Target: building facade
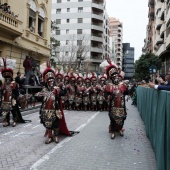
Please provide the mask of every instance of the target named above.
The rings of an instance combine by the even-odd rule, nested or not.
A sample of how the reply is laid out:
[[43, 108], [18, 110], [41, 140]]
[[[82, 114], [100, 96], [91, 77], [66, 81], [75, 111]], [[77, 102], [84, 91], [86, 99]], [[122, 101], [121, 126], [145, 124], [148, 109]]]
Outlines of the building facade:
[[143, 52], [151, 52], [158, 56], [158, 57], [162, 59], [162, 66], [161, 73], [162, 73], [166, 74], [170, 66], [170, 0], [164, 1], [166, 0], [149, 0], [148, 3], [149, 10], [148, 15], [148, 25], [146, 31], [146, 37], [144, 41], [145, 43], [143, 48]]
[[114, 42], [115, 50], [115, 62], [118, 67], [122, 69], [122, 62], [123, 50], [122, 52], [123, 46], [122, 47], [123, 37], [123, 25], [118, 19], [111, 17], [110, 20], [110, 37], [115, 37], [112, 39], [116, 42]]
[[134, 75], [134, 47], [130, 47], [130, 43], [123, 43], [123, 63], [122, 70], [123, 70], [125, 74], [124, 79], [128, 80], [132, 80]]
[[50, 56], [50, 43], [51, 21], [51, 0], [17, 0], [13, 1], [9, 0], [0, 0], [1, 5], [4, 5], [6, 3], [10, 6], [10, 10], [4, 11], [1, 7], [0, 12], [0, 57], [4, 57], [16, 60], [16, 67], [14, 71], [14, 77], [17, 71], [21, 71], [21, 73], [24, 73], [23, 65], [23, 61], [28, 54], [38, 65], [46, 61]]
[[105, 0], [52, 0], [52, 19], [55, 23], [58, 29], [54, 31], [52, 36], [60, 42], [60, 46], [56, 48], [54, 57], [56, 61], [60, 63], [65, 63], [67, 66], [71, 63], [78, 64], [78, 69], [82, 71], [86, 69], [90, 71], [94, 71], [98, 73], [99, 69], [99, 65], [102, 61], [108, 54], [109, 48], [109, 22], [108, 17], [106, 13], [105, 6]]

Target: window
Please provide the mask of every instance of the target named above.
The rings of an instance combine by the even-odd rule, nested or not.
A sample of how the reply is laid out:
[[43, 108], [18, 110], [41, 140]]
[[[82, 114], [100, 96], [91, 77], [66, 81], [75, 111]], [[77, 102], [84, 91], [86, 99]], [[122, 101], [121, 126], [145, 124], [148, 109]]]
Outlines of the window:
[[41, 37], [45, 37], [46, 35], [44, 33], [44, 29], [43, 31], [44, 27], [45, 22], [44, 24], [45, 13], [43, 8], [40, 8], [39, 10], [38, 23], [38, 33]]
[[67, 52], [69, 51], [65, 52], [65, 54], [67, 57], [69, 53]]
[[70, 44], [69, 43], [69, 40], [66, 40], [66, 45]]
[[70, 12], [70, 8], [67, 8], [67, 12]]
[[61, 24], [61, 19], [56, 19], [56, 24]]
[[67, 29], [66, 32], [66, 34], [69, 34], [69, 29]]
[[82, 40], [77, 40], [77, 45], [82, 45]]
[[77, 34], [82, 34], [82, 29], [77, 29]]
[[83, 18], [78, 18], [78, 23], [83, 23]]
[[83, 7], [79, 7], [78, 10], [79, 13], [83, 12]]
[[60, 30], [56, 30], [56, 35], [60, 35]]
[[83, 2], [83, 0], [78, 0], [78, 2]]
[[69, 23], [70, 21], [70, 19], [67, 19], [66, 22]]
[[70, 2], [70, 0], [66, 0], [69, 2]]
[[56, 14], [60, 14], [61, 13], [61, 9], [56, 9]]
[[57, 3], [61, 3], [61, 0], [57, 0]]

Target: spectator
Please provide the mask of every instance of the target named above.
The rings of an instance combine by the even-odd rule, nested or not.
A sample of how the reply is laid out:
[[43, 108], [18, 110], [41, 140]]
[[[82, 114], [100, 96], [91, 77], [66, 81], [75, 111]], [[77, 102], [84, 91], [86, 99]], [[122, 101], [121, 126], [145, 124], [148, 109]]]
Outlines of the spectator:
[[22, 74], [18, 71], [17, 74], [16, 78], [15, 79], [16, 82], [19, 86], [19, 91], [22, 95], [23, 94], [26, 92], [23, 90], [23, 86], [25, 81], [25, 77], [20, 75]]
[[2, 112], [1, 107], [2, 101], [3, 89], [2, 85], [3, 87], [2, 80], [0, 80], [0, 116], [2, 116]]
[[166, 90], [170, 91], [170, 74], [168, 74], [164, 77], [166, 77], [165, 80], [166, 78], [167, 83], [163, 85], [157, 85], [154, 83], [150, 82], [149, 85], [150, 88], [155, 88], [157, 90]]
[[25, 80], [25, 84], [28, 85], [28, 81], [29, 79], [31, 74], [32, 64], [29, 56], [26, 56], [26, 58], [23, 63], [23, 67], [25, 68], [25, 76], [26, 76]]

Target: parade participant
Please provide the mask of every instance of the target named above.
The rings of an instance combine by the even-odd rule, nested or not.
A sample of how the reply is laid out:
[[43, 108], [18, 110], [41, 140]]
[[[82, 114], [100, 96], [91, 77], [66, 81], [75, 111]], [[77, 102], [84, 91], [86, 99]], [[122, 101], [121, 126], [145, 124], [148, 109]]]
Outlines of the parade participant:
[[107, 78], [107, 75], [103, 73], [102, 75], [99, 75], [99, 83], [100, 85], [99, 92], [97, 96], [98, 109], [101, 111], [106, 110], [108, 107], [108, 105], [105, 99], [104, 93], [105, 91], [106, 82]]
[[[69, 109], [69, 103], [67, 90], [66, 89], [66, 94], [63, 96], [61, 96], [63, 107], [65, 109]], [[67, 86], [69, 83], [69, 70], [70, 69], [66, 68], [66, 73], [64, 73], [64, 75], [63, 82], [65, 87], [67, 87]]]
[[109, 112], [110, 123], [109, 127], [109, 131], [111, 134], [111, 139], [114, 139], [115, 137], [115, 132], [118, 131], [121, 136], [125, 135], [123, 134], [124, 128], [123, 130], [124, 121], [126, 118], [127, 113], [126, 112], [125, 99], [125, 95], [126, 95], [128, 91], [126, 86], [124, 83], [120, 83], [120, 79], [121, 75], [119, 75], [120, 71], [119, 73], [118, 69], [114, 63], [110, 61], [109, 57], [107, 60], [108, 64], [106, 66], [106, 62], [101, 63], [100, 67], [105, 67], [106, 69], [106, 73], [108, 77], [113, 82], [106, 85], [106, 95], [110, 95]]
[[97, 110], [97, 96], [99, 88], [97, 85], [97, 74], [94, 72], [90, 73], [92, 74], [91, 79], [90, 77], [91, 82], [90, 97], [90, 102], [91, 108], [90, 108], [92, 111]]
[[76, 79], [76, 86], [75, 101], [75, 105], [77, 110], [82, 110], [83, 104], [82, 106], [83, 102], [82, 104], [83, 95], [82, 97], [83, 93], [84, 86], [83, 85], [84, 81], [83, 76], [80, 72], [79, 74], [77, 70], [76, 76], [77, 74]]
[[75, 98], [76, 84], [76, 79], [75, 75], [73, 71], [73, 69], [70, 70], [69, 79], [69, 83], [66, 87], [67, 92], [68, 96], [69, 108], [69, 110], [73, 110], [71, 109], [75, 110]]
[[[2, 109], [2, 113], [5, 117], [3, 121], [3, 126], [5, 127], [10, 125], [10, 113], [12, 113], [13, 118], [13, 122], [12, 126], [15, 127], [17, 123], [22, 123], [31, 122], [31, 120], [24, 120], [22, 117], [21, 113], [19, 109], [18, 103], [19, 91], [18, 84], [14, 81], [13, 80], [13, 70], [10, 68], [6, 68], [6, 59], [4, 58], [3, 57], [4, 67], [1, 71], [2, 73], [2, 75], [5, 81], [3, 87], [3, 92]], [[13, 67], [12, 65], [11, 67]]]
[[85, 84], [83, 88], [83, 106], [85, 111], [90, 110], [90, 95], [89, 95], [91, 87], [91, 82], [90, 77], [91, 79], [91, 73], [90, 75], [87, 71], [86, 74], [84, 76], [84, 82]]
[[43, 100], [40, 111], [40, 118], [41, 122], [44, 126], [46, 128], [45, 137], [48, 136], [47, 141], [46, 139], [45, 143], [48, 144], [54, 141], [56, 143], [60, 142], [59, 141], [59, 133], [63, 134], [68, 135], [70, 136], [71, 134], [68, 130], [66, 125], [63, 110], [60, 96], [62, 95], [62, 91], [60, 88], [60, 87], [55, 86], [55, 74], [54, 70], [51, 69], [50, 64], [51, 63], [47, 62], [47, 68], [44, 70], [43, 75], [43, 79], [45, 86], [45, 87], [42, 91], [37, 93], [36, 96], [42, 96], [43, 98]]

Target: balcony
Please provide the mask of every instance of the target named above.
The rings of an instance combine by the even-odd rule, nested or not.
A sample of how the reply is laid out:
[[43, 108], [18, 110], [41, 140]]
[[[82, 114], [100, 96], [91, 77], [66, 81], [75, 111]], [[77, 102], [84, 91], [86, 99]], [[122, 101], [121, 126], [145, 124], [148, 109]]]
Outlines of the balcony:
[[103, 25], [102, 24], [92, 23], [91, 28], [92, 29], [100, 31], [104, 32], [103, 31]]
[[149, 5], [152, 6], [154, 5], [154, 0], [149, 0]]
[[170, 33], [166, 39], [166, 48], [170, 47]]
[[99, 47], [91, 47], [91, 52], [102, 53], [103, 53], [103, 49]]
[[159, 35], [156, 37], [155, 44], [158, 45], [163, 43], [163, 39], [162, 38], [161, 39]]
[[164, 24], [161, 26], [160, 33], [160, 37], [163, 38], [164, 36], [165, 29], [165, 25]]
[[92, 7], [99, 8], [97, 9], [104, 10], [104, 5], [103, 1], [93, 0], [92, 3]]
[[157, 56], [160, 56], [161, 53], [165, 51], [165, 44], [162, 44], [156, 53]]
[[13, 16], [0, 10], [0, 32], [4, 34], [2, 35], [6, 35], [11, 38], [14, 39], [19, 36], [21, 36], [23, 32], [22, 31], [22, 22], [17, 19]]
[[103, 21], [104, 20], [103, 15], [102, 13], [94, 12], [93, 10], [92, 14], [92, 18], [99, 19], [97, 20], [102, 20]]
[[161, 27], [163, 23], [163, 21], [158, 18], [156, 20], [156, 30], [160, 30]]
[[148, 18], [151, 18], [149, 19], [154, 20], [154, 8], [149, 8]]

